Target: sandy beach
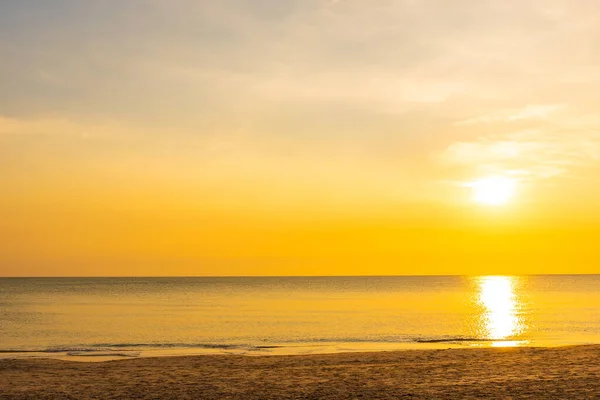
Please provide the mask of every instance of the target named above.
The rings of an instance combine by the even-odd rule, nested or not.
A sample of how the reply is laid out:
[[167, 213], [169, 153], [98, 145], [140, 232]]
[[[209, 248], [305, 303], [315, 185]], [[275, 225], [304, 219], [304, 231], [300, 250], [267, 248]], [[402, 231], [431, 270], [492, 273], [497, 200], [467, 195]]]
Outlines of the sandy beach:
[[552, 348], [496, 348], [431, 350], [286, 356], [251, 356], [214, 355], [178, 357], [146, 358], [90, 363], [45, 359], [0, 360], [0, 399], [271, 399], [294, 398], [308, 399], [393, 398], [428, 399], [479, 398], [572, 399], [600, 399], [600, 345]]

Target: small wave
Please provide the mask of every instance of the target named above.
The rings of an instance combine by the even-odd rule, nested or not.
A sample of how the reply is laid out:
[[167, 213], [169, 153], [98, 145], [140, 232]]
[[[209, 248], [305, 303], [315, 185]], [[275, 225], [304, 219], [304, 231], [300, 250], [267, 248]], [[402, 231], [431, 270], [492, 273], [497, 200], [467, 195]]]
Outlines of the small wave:
[[426, 339], [420, 338], [413, 340], [417, 343], [442, 343], [463, 342], [507, 342], [512, 340], [510, 339], [498, 339], [484, 338], [462, 337], [453, 337], [449, 338], [438, 338]]
[[78, 348], [68, 347], [66, 348], [42, 348], [36, 349], [38, 348], [32, 349], [0, 349], [0, 354], [23, 353], [57, 353], [80, 352], [89, 352], [100, 351], [96, 349], [84, 348]]
[[367, 338], [359, 337], [330, 337], [328, 338], [309, 338], [289, 340], [285, 342], [290, 343], [295, 343], [306, 344], [321, 343], [325, 344], [334, 343], [355, 343], [359, 344], [364, 343], [408, 343], [413, 340], [403, 337], [365, 337]]
[[477, 337], [455, 336], [429, 337], [383, 336], [385, 337], [341, 337], [319, 338], [311, 338], [289, 341], [295, 343], [320, 343], [324, 344], [335, 343], [347, 343], [366, 344], [371, 343], [394, 344], [419, 343], [427, 344], [444, 343], [457, 343], [480, 342], [507, 342], [516, 340], [514, 339], [498, 339]]
[[207, 349], [232, 349], [249, 347], [253, 346], [238, 344], [212, 343], [104, 343], [102, 344], [96, 344], [89, 346], [93, 348], [137, 348], [144, 349], [148, 348], [157, 349], [190, 348]]
[[129, 353], [135, 350], [179, 349], [198, 349], [233, 350], [237, 349], [260, 350], [280, 348], [285, 346], [273, 345], [250, 345], [236, 344], [214, 343], [200, 343], [196, 344], [176, 343], [103, 343], [101, 344], [93, 344], [85, 346], [38, 348], [16, 349], [0, 349], [0, 354], [33, 353], [46, 353], [50, 354], [57, 353], [65, 353], [68, 355], [74, 355], [75, 353], [79, 356], [96, 356], [102, 353], [108, 353], [105, 355], [116, 355], [117, 352], [125, 352]]
[[0, 354], [31, 353], [63, 354], [83, 356], [117, 355], [117, 353], [130, 354], [134, 352], [160, 350], [183, 350], [187, 349], [208, 350], [233, 350], [252, 351], [284, 348], [309, 345], [309, 346], [320, 345], [326, 346], [332, 344], [363, 344], [376, 343], [392, 345], [396, 344], [419, 343], [425, 344], [448, 343], [462, 343], [505, 342], [513, 341], [515, 339], [497, 339], [477, 337], [454, 336], [422, 337], [388, 336], [381, 337], [336, 337], [292, 339], [276, 341], [284, 345], [266, 343], [261, 345], [228, 343], [102, 343], [74, 346], [60, 346], [45, 348], [19, 348], [0, 349]]
[[134, 358], [139, 356], [141, 354], [138, 352], [117, 352], [119, 351], [111, 352], [100, 351], [96, 352], [80, 351], [73, 352], [69, 352], [65, 353], [69, 356], [88, 357], [130, 357]]

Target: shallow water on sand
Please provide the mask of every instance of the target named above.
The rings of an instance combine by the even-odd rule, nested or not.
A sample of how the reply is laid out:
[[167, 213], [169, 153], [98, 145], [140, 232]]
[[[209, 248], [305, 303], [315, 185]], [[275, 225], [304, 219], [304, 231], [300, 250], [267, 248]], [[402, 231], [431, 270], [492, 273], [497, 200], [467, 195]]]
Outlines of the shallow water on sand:
[[0, 279], [0, 357], [18, 357], [43, 356], [99, 359], [156, 355], [219, 353], [254, 354], [278, 354], [478, 346], [546, 346], [600, 343], [600, 275], [561, 276], [468, 277], [433, 276], [425, 277], [285, 277], [253, 278], [52, 278]]

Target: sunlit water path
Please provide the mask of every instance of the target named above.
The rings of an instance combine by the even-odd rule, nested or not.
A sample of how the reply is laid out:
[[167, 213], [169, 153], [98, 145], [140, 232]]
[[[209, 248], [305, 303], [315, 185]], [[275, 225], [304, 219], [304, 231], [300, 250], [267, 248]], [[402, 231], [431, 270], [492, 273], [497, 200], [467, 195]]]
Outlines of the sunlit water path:
[[269, 354], [479, 346], [546, 346], [591, 343], [600, 343], [600, 275], [588, 276], [476, 277], [350, 277], [276, 278], [174, 278], [0, 279], [0, 357], [44, 356], [125, 356], [219, 352], [254, 354]]

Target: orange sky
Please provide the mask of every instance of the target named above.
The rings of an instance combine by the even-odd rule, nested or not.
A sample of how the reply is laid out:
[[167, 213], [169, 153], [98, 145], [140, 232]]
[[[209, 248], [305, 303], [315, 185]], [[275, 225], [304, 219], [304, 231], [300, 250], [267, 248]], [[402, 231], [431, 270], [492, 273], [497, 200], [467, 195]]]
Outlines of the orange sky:
[[[600, 6], [596, 1], [530, 0], [515, 5], [500, 1], [441, 1], [275, 0], [204, 2], [181, 0], [166, 3], [151, 0], [96, 4], [67, 0], [54, 7], [40, 1], [0, 5], [0, 130], [0, 276], [195, 275], [319, 275], [597, 273], [600, 187], [600, 114], [597, 109], [600, 80], [596, 44], [600, 38]], [[503, 205], [482, 204], [473, 188], [497, 176], [515, 186]]]

